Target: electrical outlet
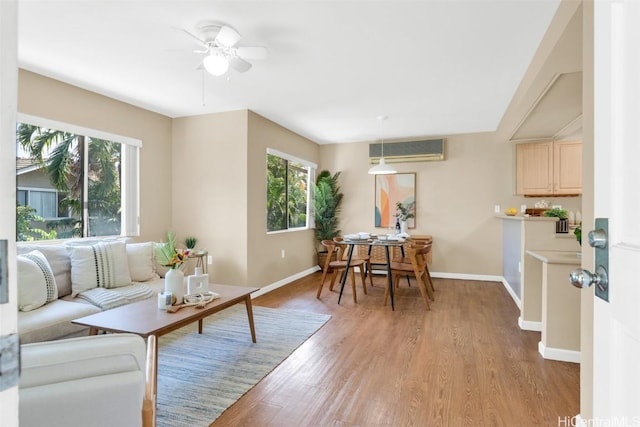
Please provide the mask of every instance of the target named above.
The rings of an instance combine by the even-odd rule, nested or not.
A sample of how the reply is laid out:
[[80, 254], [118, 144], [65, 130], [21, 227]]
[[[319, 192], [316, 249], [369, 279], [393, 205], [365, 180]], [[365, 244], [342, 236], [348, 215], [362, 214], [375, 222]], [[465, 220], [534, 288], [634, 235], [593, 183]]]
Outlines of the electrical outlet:
[[494, 205], [494, 213], [499, 214], [501, 212], [500, 205]]
[[285, 251], [283, 248], [281, 251], [281, 258], [285, 258]]
[[212, 257], [213, 256], [209, 255], [207, 257], [207, 263], [208, 265], [212, 265], [213, 261]]

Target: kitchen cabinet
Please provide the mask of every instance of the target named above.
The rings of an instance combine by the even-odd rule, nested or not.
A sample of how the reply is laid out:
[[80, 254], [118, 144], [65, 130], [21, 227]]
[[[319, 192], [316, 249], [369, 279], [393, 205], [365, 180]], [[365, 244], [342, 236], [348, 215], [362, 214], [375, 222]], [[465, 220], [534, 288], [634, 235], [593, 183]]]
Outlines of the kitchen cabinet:
[[525, 143], [516, 145], [516, 194], [529, 196], [578, 195], [582, 193], [582, 141], [549, 141], [536, 143]]

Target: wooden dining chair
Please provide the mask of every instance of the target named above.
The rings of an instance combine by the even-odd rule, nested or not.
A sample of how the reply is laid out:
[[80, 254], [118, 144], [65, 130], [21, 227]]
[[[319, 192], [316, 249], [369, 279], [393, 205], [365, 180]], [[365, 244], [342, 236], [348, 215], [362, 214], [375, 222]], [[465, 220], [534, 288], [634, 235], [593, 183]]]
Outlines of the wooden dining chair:
[[[417, 247], [409, 246], [406, 250], [406, 257], [410, 263], [394, 261], [391, 262], [392, 280], [394, 289], [398, 287], [400, 277], [409, 275], [415, 278], [420, 292], [427, 308], [430, 309], [430, 304], [429, 299], [433, 300], [433, 291], [425, 261], [424, 253], [428, 250], [427, 245]], [[389, 294], [388, 286], [385, 290], [384, 305], [386, 305]]]
[[[365, 270], [365, 274], [364, 272], [365, 278], [368, 274], [371, 287], [373, 287], [372, 274], [371, 256], [367, 254], [360, 253], [359, 251], [353, 252], [351, 261], [352, 263], [356, 260], [362, 260], [366, 263], [364, 264]], [[335, 237], [333, 240], [341, 245], [345, 240], [341, 237]], [[342, 260], [346, 260], [348, 255], [345, 248], [343, 258]]]
[[[435, 287], [429, 271], [429, 263], [431, 256], [432, 245], [431, 241], [427, 242], [421, 241], [415, 241], [404, 247], [406, 248], [413, 247], [418, 249], [417, 256], [422, 258], [424, 268], [428, 282], [431, 292], [435, 291]], [[407, 264], [411, 264], [410, 258], [405, 256], [400, 258], [394, 259], [394, 261], [403, 263]], [[396, 285], [396, 288], [399, 283], [399, 281]]]
[[[317, 291], [317, 298], [320, 298], [321, 292], [327, 275], [330, 270], [332, 270], [332, 276], [329, 290], [332, 290], [336, 280], [338, 272], [343, 272], [344, 275], [350, 273], [346, 271], [345, 272], [347, 261], [342, 259], [348, 245], [343, 243], [332, 241], [334, 240], [324, 240], [320, 243], [327, 249], [329, 255], [327, 256], [323, 270], [322, 278]], [[349, 265], [349, 269], [351, 273], [352, 290], [354, 303], [357, 303], [355, 276], [355, 267], [359, 268], [361, 277], [363, 290], [366, 295], [367, 293], [364, 272], [365, 261], [361, 259], [352, 259]], [[338, 254], [334, 261], [331, 256], [334, 252]]]

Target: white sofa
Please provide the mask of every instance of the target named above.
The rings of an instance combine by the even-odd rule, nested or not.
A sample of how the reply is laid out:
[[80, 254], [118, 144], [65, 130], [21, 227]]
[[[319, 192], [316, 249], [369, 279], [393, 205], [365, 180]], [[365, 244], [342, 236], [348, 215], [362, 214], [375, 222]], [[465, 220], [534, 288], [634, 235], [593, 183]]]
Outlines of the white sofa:
[[70, 323], [75, 319], [126, 303], [153, 296], [164, 289], [164, 279], [159, 277], [167, 270], [155, 263], [153, 242], [131, 243], [120, 240], [111, 241], [62, 243], [50, 244], [17, 244], [19, 298], [18, 331], [22, 343], [40, 342], [84, 335], [88, 334], [88, 328]]
[[151, 427], [155, 425], [155, 369], [156, 337], [149, 337], [147, 346], [141, 337], [131, 334], [108, 334], [21, 345], [21, 375], [19, 385], [19, 418], [21, 427], [57, 427], [80, 426], [86, 427], [139, 426]]

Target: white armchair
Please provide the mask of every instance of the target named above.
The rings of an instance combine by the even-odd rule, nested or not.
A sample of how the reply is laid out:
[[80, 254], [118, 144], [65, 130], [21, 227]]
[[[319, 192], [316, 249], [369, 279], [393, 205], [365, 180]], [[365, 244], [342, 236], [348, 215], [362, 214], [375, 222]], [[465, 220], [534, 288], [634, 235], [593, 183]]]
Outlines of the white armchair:
[[156, 340], [154, 336], [148, 338], [146, 348], [143, 338], [132, 334], [108, 334], [21, 345], [21, 375], [19, 385], [19, 423], [21, 427], [37, 426], [84, 427], [138, 426], [155, 427], [155, 414]]

